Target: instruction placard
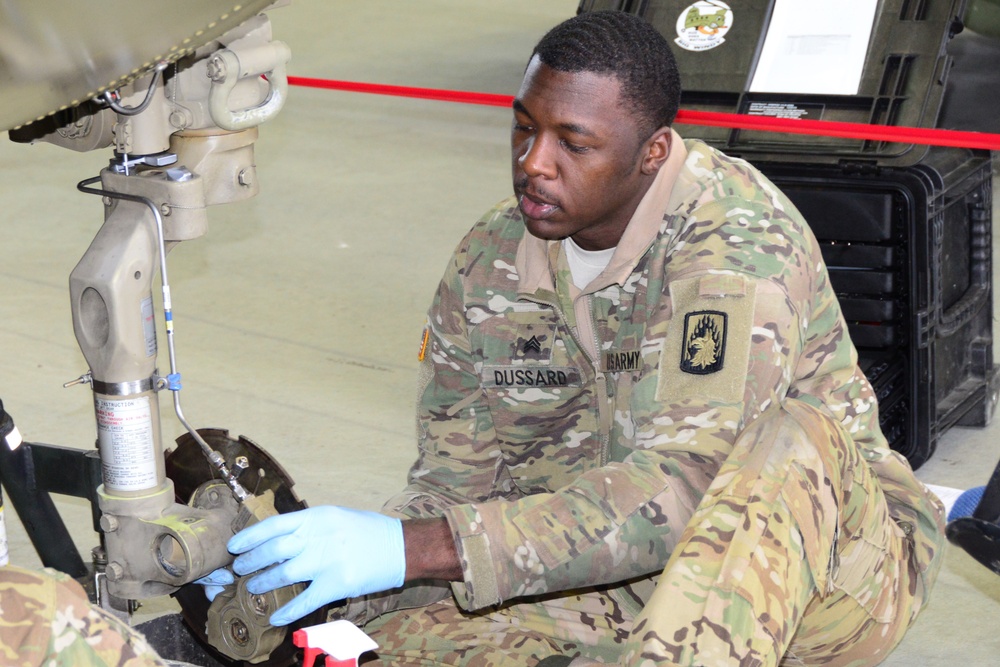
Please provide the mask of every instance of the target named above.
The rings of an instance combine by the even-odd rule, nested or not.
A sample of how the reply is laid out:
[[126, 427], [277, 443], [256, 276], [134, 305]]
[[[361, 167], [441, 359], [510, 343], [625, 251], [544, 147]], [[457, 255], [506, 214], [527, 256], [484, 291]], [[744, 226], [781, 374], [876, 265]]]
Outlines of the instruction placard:
[[109, 489], [126, 490], [139, 490], [154, 487], [156, 480], [156, 444], [154, 439], [149, 396], [142, 396], [137, 398], [114, 400], [95, 398], [95, 403], [98, 431], [98, 442], [102, 463], [104, 482]]

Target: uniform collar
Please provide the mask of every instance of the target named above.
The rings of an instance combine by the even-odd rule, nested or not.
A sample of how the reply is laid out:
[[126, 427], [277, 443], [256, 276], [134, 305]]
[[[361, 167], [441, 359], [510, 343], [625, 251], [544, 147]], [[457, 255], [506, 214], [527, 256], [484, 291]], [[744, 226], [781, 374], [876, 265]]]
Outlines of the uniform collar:
[[[608, 266], [583, 292], [590, 292], [615, 283], [623, 285], [645, 252], [659, 233], [664, 214], [676, 208], [671, 194], [687, 159], [687, 150], [680, 136], [671, 128], [670, 153], [631, 218]], [[518, 247], [515, 264], [519, 280], [519, 293], [532, 294], [540, 290], [555, 291], [554, 277], [560, 242], [542, 240], [525, 231]]]

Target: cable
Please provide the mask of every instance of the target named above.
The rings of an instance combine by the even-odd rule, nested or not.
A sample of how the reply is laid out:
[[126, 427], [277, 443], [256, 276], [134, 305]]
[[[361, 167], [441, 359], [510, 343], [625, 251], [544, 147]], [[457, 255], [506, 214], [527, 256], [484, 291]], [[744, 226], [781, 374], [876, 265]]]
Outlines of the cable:
[[132, 107], [126, 107], [119, 105], [115, 98], [120, 96], [117, 89], [114, 91], [109, 90], [104, 93], [101, 98], [112, 110], [121, 115], [128, 116], [133, 116], [138, 114], [145, 110], [149, 105], [153, 98], [157, 84], [162, 73], [169, 64], [165, 61], [161, 61], [154, 66], [153, 71], [153, 76], [144, 99], [138, 106]]

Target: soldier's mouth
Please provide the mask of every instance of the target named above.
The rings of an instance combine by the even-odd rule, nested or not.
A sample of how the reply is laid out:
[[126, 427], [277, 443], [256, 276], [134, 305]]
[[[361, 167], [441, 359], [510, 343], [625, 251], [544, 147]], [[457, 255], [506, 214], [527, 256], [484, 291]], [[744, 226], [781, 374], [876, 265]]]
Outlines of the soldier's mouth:
[[526, 218], [537, 220], [541, 220], [549, 218], [559, 210], [559, 206], [555, 204], [537, 199], [525, 193], [520, 195], [518, 200], [520, 210]]

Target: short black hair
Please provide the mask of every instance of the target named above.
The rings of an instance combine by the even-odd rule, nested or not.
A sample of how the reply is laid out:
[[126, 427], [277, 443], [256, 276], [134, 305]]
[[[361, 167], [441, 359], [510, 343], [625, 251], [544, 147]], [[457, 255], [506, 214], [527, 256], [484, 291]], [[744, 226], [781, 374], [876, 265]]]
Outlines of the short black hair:
[[624, 101], [630, 106], [640, 121], [640, 130], [648, 136], [658, 129], [673, 123], [678, 110], [680, 98], [680, 79], [675, 58], [665, 37], [644, 19], [623, 11], [609, 10], [580, 14], [552, 28], [538, 43], [533, 51], [547, 67], [564, 72], [589, 72], [614, 76], [619, 80]]

